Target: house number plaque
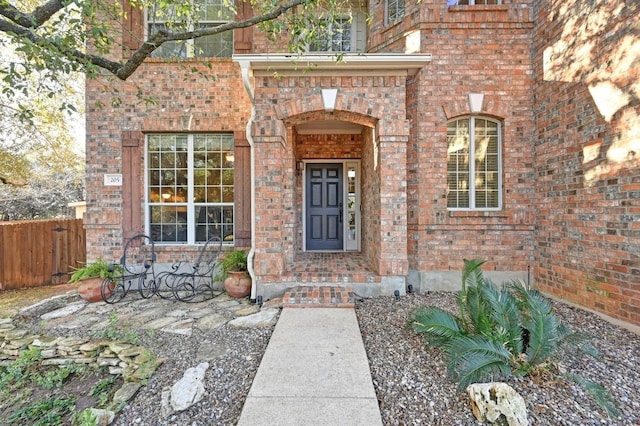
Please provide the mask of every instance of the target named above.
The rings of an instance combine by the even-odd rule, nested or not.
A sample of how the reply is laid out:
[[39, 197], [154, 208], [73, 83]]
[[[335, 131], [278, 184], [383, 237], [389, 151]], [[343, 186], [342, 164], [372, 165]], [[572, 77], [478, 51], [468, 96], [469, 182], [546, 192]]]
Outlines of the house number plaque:
[[105, 174], [104, 177], [104, 185], [107, 186], [121, 186], [122, 184], [122, 174]]

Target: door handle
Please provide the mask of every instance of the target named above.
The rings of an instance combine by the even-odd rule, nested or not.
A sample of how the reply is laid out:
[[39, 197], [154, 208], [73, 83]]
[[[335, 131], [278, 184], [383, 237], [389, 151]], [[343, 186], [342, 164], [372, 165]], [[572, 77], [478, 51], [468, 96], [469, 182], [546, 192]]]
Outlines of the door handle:
[[343, 203], [339, 203], [339, 223], [342, 223], [343, 219]]

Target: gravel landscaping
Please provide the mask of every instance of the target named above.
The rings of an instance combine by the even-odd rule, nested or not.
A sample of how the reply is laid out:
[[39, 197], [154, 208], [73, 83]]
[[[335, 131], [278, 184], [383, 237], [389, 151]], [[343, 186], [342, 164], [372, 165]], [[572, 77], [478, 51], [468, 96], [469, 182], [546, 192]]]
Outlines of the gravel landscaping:
[[[164, 362], [146, 384], [121, 412], [113, 425], [232, 425], [236, 423], [266, 347], [273, 328], [237, 328], [224, 325], [216, 329], [205, 331], [195, 328], [191, 336], [135, 330], [140, 344], [150, 349]], [[447, 293], [433, 293], [426, 295], [410, 294], [397, 300], [391, 296], [357, 301], [356, 311], [369, 361], [384, 425], [478, 425], [472, 414], [466, 393], [446, 378], [446, 364], [439, 349], [427, 346], [423, 338], [406, 329], [407, 318], [412, 310], [423, 305], [433, 305], [456, 312], [455, 295]], [[563, 359], [563, 368], [606, 386], [616, 401], [622, 414], [619, 418], [610, 419], [580, 387], [548, 375], [511, 379], [507, 381], [525, 400], [531, 425], [622, 425], [640, 424], [640, 395], [637, 389], [640, 382], [640, 336], [602, 320], [597, 315], [553, 301], [557, 314], [575, 329], [587, 332], [594, 336], [592, 343], [600, 352], [600, 358]], [[205, 361], [210, 364], [205, 376], [206, 395], [201, 401], [188, 409], [165, 418], [161, 414], [161, 392], [181, 378], [186, 369]], [[81, 329], [69, 330], [54, 328], [51, 333], [62, 335], [87, 333]]]
[[[471, 412], [467, 395], [446, 378], [446, 364], [439, 349], [426, 346], [424, 339], [405, 329], [405, 325], [412, 310], [423, 305], [437, 306], [455, 313], [457, 309], [454, 295], [447, 293], [434, 293], [426, 295], [408, 295], [397, 301], [391, 297], [366, 300], [357, 305], [357, 313], [383, 418], [384, 425], [478, 425]], [[640, 382], [640, 336], [610, 324], [594, 314], [559, 303], [553, 302], [556, 313], [574, 329], [587, 332], [595, 338], [591, 342], [600, 352], [599, 359], [588, 358], [564, 359], [562, 365], [570, 372], [574, 372], [589, 380], [602, 384], [611, 392], [622, 414], [619, 418], [610, 419], [579, 386], [548, 376], [513, 378], [506, 382], [525, 398], [530, 425], [625, 425], [640, 424], [640, 394], [637, 389]]]

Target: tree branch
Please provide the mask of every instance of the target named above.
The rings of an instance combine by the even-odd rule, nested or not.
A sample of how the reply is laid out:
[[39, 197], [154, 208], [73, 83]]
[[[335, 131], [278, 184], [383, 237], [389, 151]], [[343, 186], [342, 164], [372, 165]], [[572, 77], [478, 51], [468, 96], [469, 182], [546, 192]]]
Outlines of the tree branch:
[[9, 3], [5, 2], [0, 2], [0, 14], [21, 27], [34, 29], [39, 27], [47, 21], [56, 13], [65, 7], [60, 0], [49, 0], [49, 1], [39, 6], [30, 14], [25, 13], [19, 10]]
[[164, 42], [193, 39], [205, 36], [213, 35], [236, 29], [250, 27], [265, 22], [273, 20], [282, 15], [289, 10], [305, 2], [305, 0], [293, 0], [291, 2], [281, 5], [272, 11], [261, 15], [255, 16], [245, 20], [231, 22], [214, 27], [201, 28], [197, 30], [184, 32], [174, 33], [163, 29], [152, 36], [136, 50], [126, 63], [122, 64], [120, 68], [115, 72], [111, 71], [122, 80], [126, 80], [142, 63], [148, 56]]
[[31, 14], [25, 14], [7, 3], [0, 3], [0, 14], [8, 19], [0, 19], [0, 32], [12, 33], [25, 38], [39, 45], [50, 45], [63, 55], [70, 59], [83, 64], [91, 64], [108, 71], [123, 81], [130, 77], [151, 53], [165, 42], [192, 39], [217, 34], [236, 29], [249, 27], [276, 19], [288, 11], [305, 2], [308, 0], [293, 0], [280, 6], [269, 12], [240, 21], [231, 22], [215, 27], [202, 28], [192, 31], [174, 33], [166, 30], [162, 30], [152, 36], [138, 48], [125, 63], [110, 60], [102, 56], [84, 53], [80, 50], [67, 47], [59, 43], [50, 41], [38, 35], [32, 31], [43, 23], [64, 6], [59, 0], [51, 0], [39, 7]]

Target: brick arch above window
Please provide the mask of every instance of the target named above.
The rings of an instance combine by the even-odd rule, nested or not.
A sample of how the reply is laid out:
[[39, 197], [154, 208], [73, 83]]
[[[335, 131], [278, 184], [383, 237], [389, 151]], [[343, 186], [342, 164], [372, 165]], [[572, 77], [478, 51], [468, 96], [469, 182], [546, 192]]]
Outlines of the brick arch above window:
[[506, 103], [500, 101], [494, 97], [485, 95], [483, 101], [481, 111], [472, 112], [470, 106], [468, 97], [462, 97], [458, 100], [444, 104], [442, 106], [446, 119], [450, 120], [457, 117], [472, 115], [484, 115], [493, 117], [502, 120], [506, 118], [508, 114], [508, 109]]

